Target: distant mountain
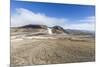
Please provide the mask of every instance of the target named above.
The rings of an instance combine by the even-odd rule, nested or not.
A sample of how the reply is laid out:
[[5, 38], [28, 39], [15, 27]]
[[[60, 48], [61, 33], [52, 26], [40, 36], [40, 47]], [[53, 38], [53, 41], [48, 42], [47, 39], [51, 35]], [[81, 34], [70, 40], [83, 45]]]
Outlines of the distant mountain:
[[95, 36], [95, 32], [91, 31], [81, 30], [67, 29], [62, 28], [64, 27], [58, 26], [49, 27], [45, 25], [38, 25], [28, 24], [30, 25], [26, 25], [18, 27], [13, 27], [10, 29], [14, 32], [28, 32], [37, 33], [37, 31], [39, 35], [39, 33], [46, 34], [65, 34], [78, 35], [91, 35]]
[[81, 30], [69, 29], [65, 29], [66, 31], [66, 33], [76, 35], [95, 35], [95, 32], [93, 31]]
[[43, 31], [47, 30], [47, 26], [45, 25], [38, 25], [28, 24], [30, 25], [26, 25], [18, 27], [11, 27], [11, 32], [30, 32], [34, 33], [39, 32], [45, 32]]
[[45, 25], [34, 25], [30, 24], [28, 25], [22, 26], [19, 28], [29, 28], [40, 29], [47, 29], [47, 26]]

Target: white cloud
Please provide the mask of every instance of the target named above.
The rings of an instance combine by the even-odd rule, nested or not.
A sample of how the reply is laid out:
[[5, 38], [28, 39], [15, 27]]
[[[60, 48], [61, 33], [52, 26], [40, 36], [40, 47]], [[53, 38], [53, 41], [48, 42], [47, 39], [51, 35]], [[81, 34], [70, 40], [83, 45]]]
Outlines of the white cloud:
[[67, 27], [67, 28], [72, 29], [83, 30], [87, 30], [94, 31], [95, 30], [95, 26], [93, 22], [92, 24], [90, 23], [82, 23], [78, 24], [72, 24], [68, 26]]
[[[16, 8], [16, 13], [14, 13], [11, 17], [11, 26], [21, 26], [29, 24], [41, 24], [49, 26], [53, 26], [58, 25], [64, 27], [64, 28], [73, 29], [88, 30], [94, 30], [95, 26], [94, 28], [95, 24], [95, 17], [94, 16], [86, 17], [86, 18], [74, 21], [68, 19], [62, 18], [58, 18], [46, 16], [45, 14], [37, 13], [35, 13], [29, 10], [22, 8], [18, 8], [17, 10]], [[75, 22], [79, 24], [72, 24], [72, 22]]]
[[75, 21], [77, 23], [78, 21], [78, 24], [71, 24], [65, 28], [73, 29], [84, 30], [90, 30], [95, 31], [95, 17], [93, 16], [89, 16], [91, 17], [87, 17], [83, 19]]
[[11, 26], [20, 26], [30, 24], [43, 24], [48, 26], [61, 25], [66, 24], [63, 22], [67, 22], [67, 20], [63, 18], [59, 18], [61, 19], [57, 18], [51, 17], [44, 15], [46, 14], [35, 13], [29, 10], [21, 8], [17, 9], [16, 8], [16, 13], [12, 16], [11, 17]]

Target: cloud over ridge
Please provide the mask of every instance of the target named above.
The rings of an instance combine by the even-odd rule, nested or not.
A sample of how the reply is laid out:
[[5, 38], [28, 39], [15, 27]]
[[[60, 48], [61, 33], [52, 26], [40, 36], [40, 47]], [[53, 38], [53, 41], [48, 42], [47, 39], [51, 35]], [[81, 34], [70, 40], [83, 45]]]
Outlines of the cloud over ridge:
[[[12, 15], [11, 16], [11, 26], [21, 26], [29, 24], [41, 24], [49, 26], [49, 27], [52, 26], [58, 25], [63, 27], [67, 29], [72, 29], [87, 30], [95, 30], [95, 17], [94, 16], [86, 17], [86, 18], [74, 21], [70, 20], [67, 18], [62, 18], [50, 17], [44, 14], [39, 13], [35, 13], [27, 9], [21, 8], [17, 8], [15, 13]], [[69, 22], [78, 22], [78, 24], [72, 23]]]

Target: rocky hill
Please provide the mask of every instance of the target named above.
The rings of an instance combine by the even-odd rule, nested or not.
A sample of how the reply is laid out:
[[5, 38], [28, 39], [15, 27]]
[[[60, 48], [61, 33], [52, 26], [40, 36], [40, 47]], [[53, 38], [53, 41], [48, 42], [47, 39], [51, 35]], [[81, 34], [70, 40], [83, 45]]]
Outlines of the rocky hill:
[[59, 26], [56, 26], [52, 27], [52, 32], [56, 34], [62, 34], [66, 33], [67, 35], [66, 31], [61, 27]]
[[31, 24], [27, 25], [19, 27], [20, 28], [28, 28], [39, 29], [47, 29], [47, 26], [45, 25], [34, 25]]
[[94, 37], [95, 33], [93, 32], [81, 30], [65, 29], [63, 27], [59, 26], [47, 27], [49, 26], [43, 25], [34, 25], [30, 24], [28, 25], [17, 27], [11, 27], [11, 32], [28, 32], [26, 33], [30, 32], [38, 34], [64, 34], [77, 35], [93, 35]]

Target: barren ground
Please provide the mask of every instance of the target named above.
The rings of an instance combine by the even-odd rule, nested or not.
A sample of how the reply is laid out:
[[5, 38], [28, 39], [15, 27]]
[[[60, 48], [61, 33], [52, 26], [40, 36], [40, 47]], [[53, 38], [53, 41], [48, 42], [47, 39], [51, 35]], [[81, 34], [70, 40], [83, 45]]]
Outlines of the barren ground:
[[35, 36], [31, 36], [21, 35], [13, 34], [15, 35], [11, 35], [11, 65], [29, 65], [46, 64], [52, 64], [65, 63], [82, 62], [90, 62], [95, 61], [95, 45], [94, 38], [85, 36], [76, 36], [72, 35], [74, 36], [62, 35], [47, 35]]

